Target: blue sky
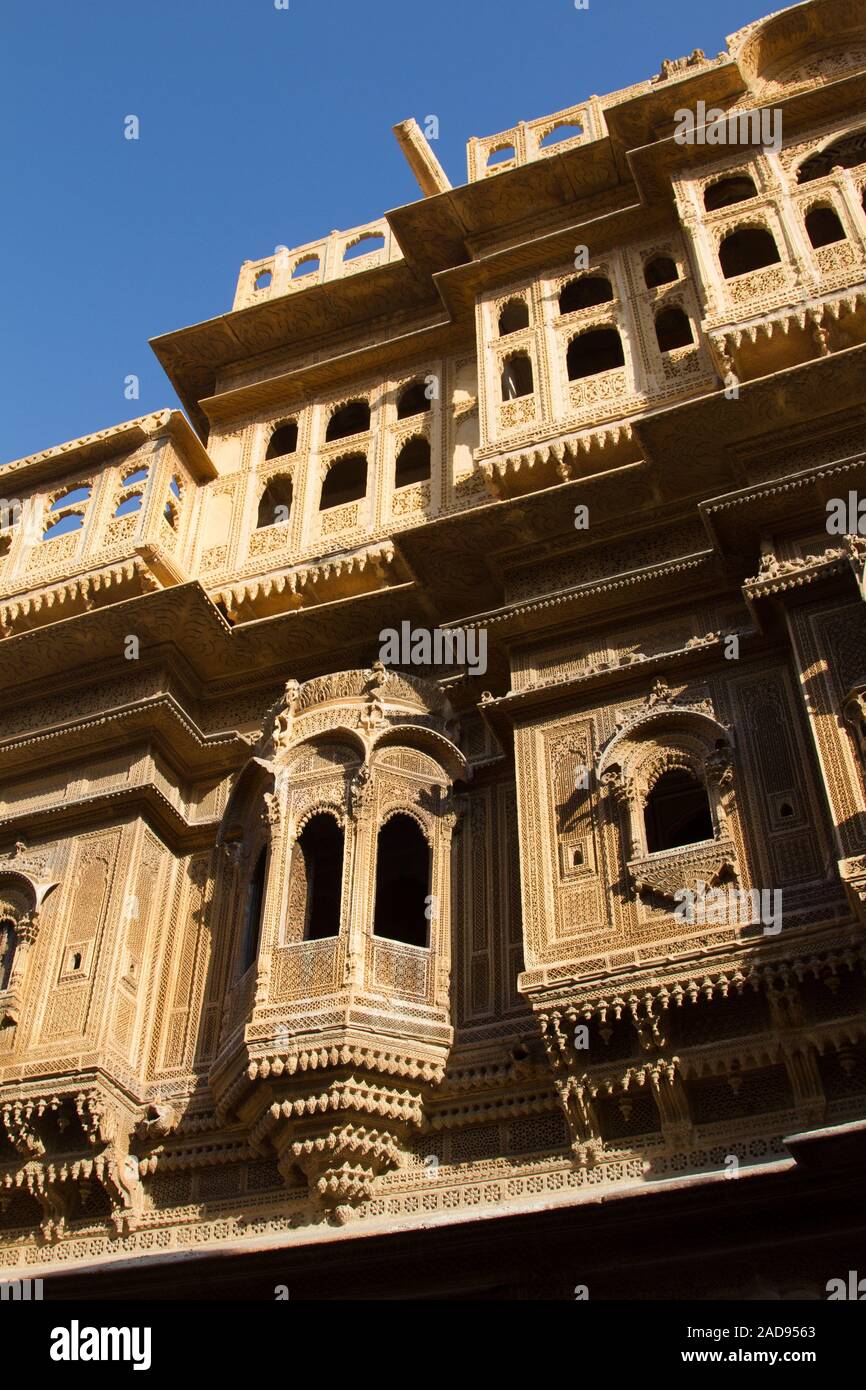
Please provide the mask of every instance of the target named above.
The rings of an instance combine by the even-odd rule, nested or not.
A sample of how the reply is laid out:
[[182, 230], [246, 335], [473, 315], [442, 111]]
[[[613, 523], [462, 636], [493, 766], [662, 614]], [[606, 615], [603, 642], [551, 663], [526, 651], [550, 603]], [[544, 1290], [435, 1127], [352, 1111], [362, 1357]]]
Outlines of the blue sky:
[[[731, 32], [778, 6], [769, 0], [726, 0], [725, 5], [687, 0], [595, 0], [578, 12], [572, 0], [291, 0], [288, 11], [262, 0], [3, 0], [3, 53], [0, 59], [0, 175], [4, 192], [0, 239], [5, 276], [0, 323], [0, 461], [7, 461], [176, 402], [147, 339], [228, 310], [240, 262], [369, 220], [420, 195], [390, 129], [400, 119], [436, 114], [441, 125], [436, 151], [455, 185], [466, 180], [465, 141], [650, 76], [665, 57], [680, 57], [698, 46], [715, 55]], [[140, 377], [140, 400], [124, 399], [124, 379], [131, 373]], [[140, 140], [124, 139], [124, 117], [139, 117]]]

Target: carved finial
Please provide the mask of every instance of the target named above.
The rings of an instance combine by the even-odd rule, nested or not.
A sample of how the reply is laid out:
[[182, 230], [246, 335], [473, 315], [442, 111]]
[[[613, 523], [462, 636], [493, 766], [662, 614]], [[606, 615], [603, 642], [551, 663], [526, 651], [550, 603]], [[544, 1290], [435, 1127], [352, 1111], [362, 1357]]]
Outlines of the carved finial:
[[348, 793], [350, 814], [355, 819], [370, 806], [372, 801], [373, 786], [370, 766], [365, 763], [355, 773], [349, 785]]
[[654, 683], [650, 694], [647, 698], [646, 703], [648, 707], [654, 707], [656, 704], [669, 702], [671, 698], [671, 690], [665, 679], [659, 678]]
[[296, 713], [297, 702], [301, 687], [299, 681], [290, 678], [285, 684], [283, 709], [278, 713], [274, 724], [273, 741], [275, 749], [285, 747], [289, 740]]

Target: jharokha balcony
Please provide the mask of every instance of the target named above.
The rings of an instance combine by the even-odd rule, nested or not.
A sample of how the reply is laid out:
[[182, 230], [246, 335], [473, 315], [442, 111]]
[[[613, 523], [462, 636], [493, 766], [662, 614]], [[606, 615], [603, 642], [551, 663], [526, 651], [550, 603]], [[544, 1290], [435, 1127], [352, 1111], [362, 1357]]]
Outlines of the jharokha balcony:
[[174, 586], [188, 578], [192, 537], [191, 520], [196, 485], [216, 473], [205, 450], [179, 412], [166, 410], [11, 463], [4, 471], [0, 501], [0, 633], [10, 636], [159, 588]]

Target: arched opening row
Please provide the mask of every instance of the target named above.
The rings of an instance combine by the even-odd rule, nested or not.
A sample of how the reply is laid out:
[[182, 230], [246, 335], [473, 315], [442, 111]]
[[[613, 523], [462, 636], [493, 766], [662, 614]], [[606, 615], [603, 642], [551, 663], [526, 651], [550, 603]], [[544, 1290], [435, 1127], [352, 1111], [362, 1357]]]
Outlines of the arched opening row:
[[[416, 947], [429, 946], [430, 896], [432, 868], [431, 848], [417, 821], [407, 813], [396, 813], [380, 827], [377, 835], [376, 877], [373, 931], [376, 937]], [[345, 858], [344, 830], [333, 815], [323, 811], [310, 816], [293, 847], [290, 874], [290, 894], [299, 913], [303, 940], [314, 941], [336, 937], [340, 930]], [[259, 947], [264, 904], [268, 851], [262, 848], [247, 887], [241, 950], [242, 973], [254, 963]]]

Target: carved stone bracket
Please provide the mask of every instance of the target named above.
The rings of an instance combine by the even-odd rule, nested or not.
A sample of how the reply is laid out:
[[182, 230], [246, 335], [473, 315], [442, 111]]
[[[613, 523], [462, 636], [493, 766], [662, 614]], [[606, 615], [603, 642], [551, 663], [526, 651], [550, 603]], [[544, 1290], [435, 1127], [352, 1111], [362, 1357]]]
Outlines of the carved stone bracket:
[[8, 1192], [23, 1188], [39, 1202], [43, 1214], [41, 1228], [43, 1239], [55, 1240], [62, 1236], [71, 1217], [87, 1210], [95, 1186], [104, 1189], [112, 1208], [111, 1220], [117, 1232], [133, 1229], [144, 1205], [137, 1158], [128, 1151], [133, 1112], [120, 1097], [98, 1085], [78, 1091], [51, 1093], [7, 1100], [0, 1108], [0, 1119], [15, 1149], [25, 1162], [17, 1171], [4, 1173], [1, 1186]]

